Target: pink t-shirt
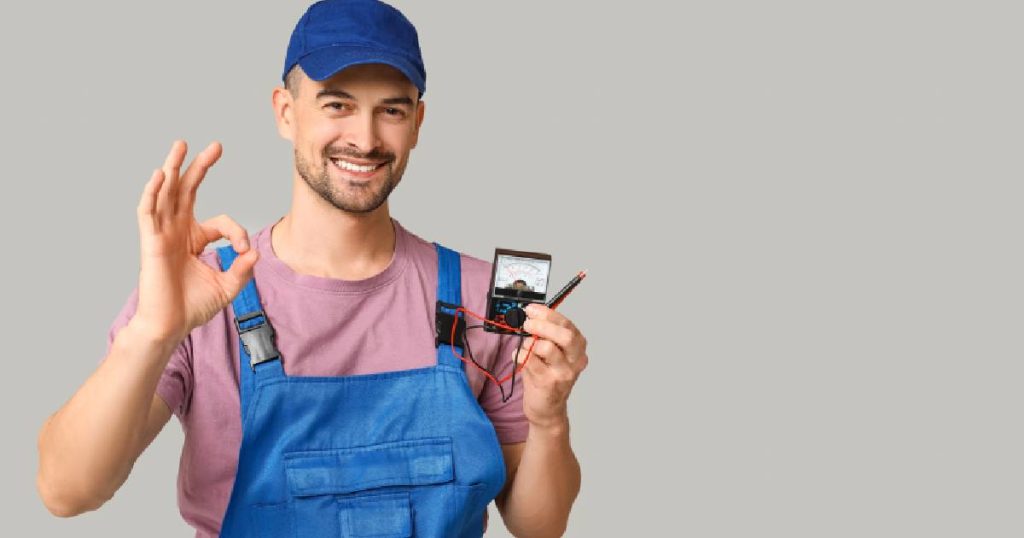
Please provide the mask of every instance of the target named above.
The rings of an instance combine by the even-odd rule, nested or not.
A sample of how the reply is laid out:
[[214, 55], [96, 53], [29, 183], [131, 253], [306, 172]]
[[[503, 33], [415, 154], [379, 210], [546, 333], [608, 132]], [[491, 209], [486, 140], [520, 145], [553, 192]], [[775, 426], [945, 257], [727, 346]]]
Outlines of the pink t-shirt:
[[[384, 271], [365, 280], [346, 281], [299, 274], [275, 256], [271, 245], [270, 224], [250, 239], [261, 254], [253, 272], [264, 309], [276, 333], [276, 340], [286, 374], [308, 376], [341, 376], [411, 369], [436, 364], [433, 323], [437, 280], [437, 257], [434, 245], [414, 235], [393, 220], [396, 233], [395, 257]], [[197, 536], [216, 536], [229, 500], [236, 469], [241, 436], [238, 370], [238, 338], [230, 306], [196, 329], [174, 350], [156, 390], [182, 424], [185, 436], [178, 477], [178, 503], [183, 518], [197, 530]], [[529, 428], [522, 409], [522, 387], [518, 376], [513, 397], [504, 403], [497, 387], [472, 365], [466, 365], [470, 385], [503, 444], [524, 442]], [[519, 339], [475, 330], [470, 332], [470, 345], [478, 362], [497, 374], [498, 379], [509, 373]], [[484, 313], [492, 263], [462, 255], [462, 303], [473, 312]], [[136, 288], [110, 328], [108, 345], [133, 316], [138, 302]], [[217, 268], [216, 252], [212, 248], [200, 255], [203, 261]], [[503, 384], [508, 393], [510, 382]]]

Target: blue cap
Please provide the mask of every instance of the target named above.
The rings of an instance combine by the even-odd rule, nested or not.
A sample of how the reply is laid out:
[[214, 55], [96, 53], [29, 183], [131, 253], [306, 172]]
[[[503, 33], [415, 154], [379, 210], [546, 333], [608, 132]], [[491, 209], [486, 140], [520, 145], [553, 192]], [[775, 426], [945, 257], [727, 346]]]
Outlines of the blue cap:
[[289, 42], [282, 78], [286, 78], [289, 71], [298, 63], [311, 79], [321, 81], [350, 66], [360, 64], [384, 64], [399, 69], [418, 89], [421, 96], [425, 92], [426, 76], [416, 30], [410, 21], [394, 7], [377, 0], [323, 0], [311, 5], [297, 23]]

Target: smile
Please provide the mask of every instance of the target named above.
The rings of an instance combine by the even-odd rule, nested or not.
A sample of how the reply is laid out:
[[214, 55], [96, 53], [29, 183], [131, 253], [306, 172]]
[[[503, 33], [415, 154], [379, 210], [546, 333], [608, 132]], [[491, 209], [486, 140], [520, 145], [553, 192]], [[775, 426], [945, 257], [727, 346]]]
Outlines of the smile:
[[343, 170], [360, 174], [370, 174], [386, 164], [382, 162], [377, 164], [362, 165], [350, 162], [339, 158], [334, 159], [330, 159], [332, 163], [336, 165], [339, 168]]

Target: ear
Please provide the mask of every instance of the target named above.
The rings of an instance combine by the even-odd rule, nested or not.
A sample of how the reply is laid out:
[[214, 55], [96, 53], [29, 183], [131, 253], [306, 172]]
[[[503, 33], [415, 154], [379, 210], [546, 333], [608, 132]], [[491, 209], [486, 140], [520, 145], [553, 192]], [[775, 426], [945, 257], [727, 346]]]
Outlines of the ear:
[[426, 104], [423, 100], [417, 100], [417, 106], [415, 124], [411, 148], [415, 148], [418, 142], [419, 131], [424, 119]]
[[272, 105], [278, 130], [281, 137], [294, 142], [295, 123], [294, 110], [294, 98], [289, 90], [282, 87], [277, 87], [273, 89], [272, 98]]

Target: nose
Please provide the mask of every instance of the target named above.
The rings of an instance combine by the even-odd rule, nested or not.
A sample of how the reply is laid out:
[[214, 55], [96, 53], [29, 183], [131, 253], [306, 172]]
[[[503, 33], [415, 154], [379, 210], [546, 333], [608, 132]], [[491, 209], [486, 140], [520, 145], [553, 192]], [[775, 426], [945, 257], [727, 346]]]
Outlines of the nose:
[[352, 117], [346, 128], [344, 140], [348, 147], [356, 150], [362, 153], [369, 153], [375, 149], [380, 144], [374, 119], [372, 114], [360, 114]]

